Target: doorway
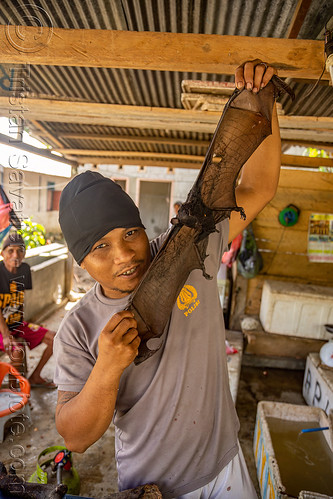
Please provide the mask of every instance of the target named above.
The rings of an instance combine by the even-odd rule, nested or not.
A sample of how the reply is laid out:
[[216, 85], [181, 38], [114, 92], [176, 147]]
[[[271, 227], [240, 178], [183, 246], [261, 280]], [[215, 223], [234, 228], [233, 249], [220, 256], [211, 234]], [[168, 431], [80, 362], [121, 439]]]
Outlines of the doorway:
[[139, 200], [138, 205], [140, 210], [142, 221], [146, 228], [147, 235], [150, 240], [156, 237], [166, 230], [169, 226], [170, 208], [171, 182], [160, 182], [139, 180]]

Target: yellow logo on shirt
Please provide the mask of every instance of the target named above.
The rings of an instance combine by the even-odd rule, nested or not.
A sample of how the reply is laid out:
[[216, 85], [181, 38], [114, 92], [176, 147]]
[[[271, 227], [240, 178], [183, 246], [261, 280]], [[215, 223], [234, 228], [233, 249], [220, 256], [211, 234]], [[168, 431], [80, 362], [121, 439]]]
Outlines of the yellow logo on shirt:
[[186, 317], [194, 311], [196, 307], [201, 303], [197, 298], [197, 291], [193, 286], [189, 285], [185, 285], [180, 292], [177, 298], [177, 305], [180, 310], [184, 310], [184, 314]]

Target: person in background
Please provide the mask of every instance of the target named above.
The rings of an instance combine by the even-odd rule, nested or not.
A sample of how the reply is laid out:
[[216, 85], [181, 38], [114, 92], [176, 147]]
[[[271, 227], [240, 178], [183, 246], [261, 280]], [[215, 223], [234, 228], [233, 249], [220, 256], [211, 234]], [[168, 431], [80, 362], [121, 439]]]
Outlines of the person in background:
[[180, 201], [176, 201], [173, 206], [174, 208], [174, 212], [176, 217], [177, 216], [179, 209], [182, 204], [182, 202]]
[[3, 259], [0, 263], [0, 350], [5, 351], [10, 357], [12, 365], [17, 368], [19, 372], [23, 374], [23, 366], [25, 350], [22, 346], [22, 340], [31, 350], [41, 343], [45, 343], [46, 347], [36, 367], [29, 378], [30, 385], [34, 387], [55, 388], [54, 382], [43, 379], [41, 375], [41, 371], [51, 356], [53, 351], [53, 340], [55, 333], [35, 324], [29, 324], [23, 320], [24, 312], [24, 291], [32, 288], [32, 284], [30, 266], [26, 263], [22, 263], [25, 253], [25, 246], [24, 241], [21, 235], [15, 232], [8, 235], [3, 241], [1, 255]]
[[[174, 214], [172, 218], [175, 218], [177, 217], [179, 209], [182, 204], [182, 202], [180, 201], [176, 201], [173, 205], [174, 210]], [[173, 227], [172, 220], [173, 219], [171, 219], [169, 223], [169, 228], [171, 228]]]
[[[77, 262], [95, 279], [96, 284], [64, 318], [55, 338], [55, 381], [58, 386], [58, 401], [56, 411], [56, 425], [68, 448], [76, 452], [83, 452], [104, 434], [113, 420], [115, 427], [116, 453], [119, 490], [124, 490], [148, 483], [158, 484], [164, 499], [257, 499], [238, 440], [239, 422], [230, 392], [226, 359], [225, 331], [216, 278], [222, 255], [228, 245], [264, 207], [275, 195], [278, 182], [281, 158], [281, 147], [276, 108], [272, 118], [272, 135], [266, 138], [243, 167], [240, 181], [235, 190], [237, 204], [243, 207], [247, 216], [246, 222], [235, 212], [217, 225], [217, 231], [209, 235], [205, 270], [213, 279], [207, 280], [198, 269], [191, 272], [175, 303], [168, 323], [161, 337], [161, 346], [151, 357], [138, 365], [133, 365], [140, 343], [136, 321], [131, 311], [127, 310], [132, 294], [139, 284], [165, 238], [166, 233], [149, 243], [138, 209], [128, 195], [109, 179], [96, 172], [87, 171], [74, 177], [63, 190], [60, 201], [59, 221], [69, 249]], [[247, 62], [238, 67], [235, 74], [236, 86], [256, 93], [269, 82], [275, 72], [273, 67], [256, 60]]]

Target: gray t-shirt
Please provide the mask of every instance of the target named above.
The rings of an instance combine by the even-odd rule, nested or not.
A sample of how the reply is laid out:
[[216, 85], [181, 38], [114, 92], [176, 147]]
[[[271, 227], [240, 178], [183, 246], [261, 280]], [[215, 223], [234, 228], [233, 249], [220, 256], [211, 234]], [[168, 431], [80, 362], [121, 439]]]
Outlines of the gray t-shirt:
[[[226, 361], [224, 321], [218, 293], [216, 277], [227, 242], [228, 219], [218, 225], [219, 232], [210, 235], [205, 264], [206, 270], [214, 279], [208, 280], [203, 277], [201, 270], [192, 271], [178, 297], [167, 326], [161, 338], [162, 346], [152, 357], [137, 366], [132, 363], [122, 374], [114, 417], [116, 433], [116, 456], [119, 479], [119, 489], [123, 490], [147, 483], [157, 483], [165, 499], [177, 497], [203, 486], [213, 479], [230, 461], [238, 453], [237, 438], [239, 423], [230, 393]], [[106, 298], [101, 291], [100, 285], [96, 284], [65, 317], [55, 338], [54, 352], [56, 359], [55, 381], [61, 391], [80, 391], [88, 378], [98, 355], [98, 334], [113, 314], [126, 308], [130, 297], [114, 300]]]

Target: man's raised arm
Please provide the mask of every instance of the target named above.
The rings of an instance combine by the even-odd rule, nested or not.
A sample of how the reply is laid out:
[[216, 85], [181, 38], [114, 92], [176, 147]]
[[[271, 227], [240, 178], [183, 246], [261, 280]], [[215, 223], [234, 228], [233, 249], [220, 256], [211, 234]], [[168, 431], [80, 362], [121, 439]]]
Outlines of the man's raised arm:
[[[246, 214], [246, 220], [241, 219], [238, 212], [232, 212], [230, 219], [229, 238], [229, 243], [249, 224], [274, 196], [278, 185], [281, 162], [281, 145], [279, 128], [275, 103], [272, 118], [272, 134], [265, 139], [243, 166], [241, 173], [240, 181], [235, 190], [237, 205], [243, 207]], [[268, 83], [276, 71], [273, 67], [267, 65], [259, 60], [253, 60], [245, 63], [237, 68], [235, 75], [235, 81], [237, 88], [242, 89], [244, 86], [248, 91], [257, 92]]]

